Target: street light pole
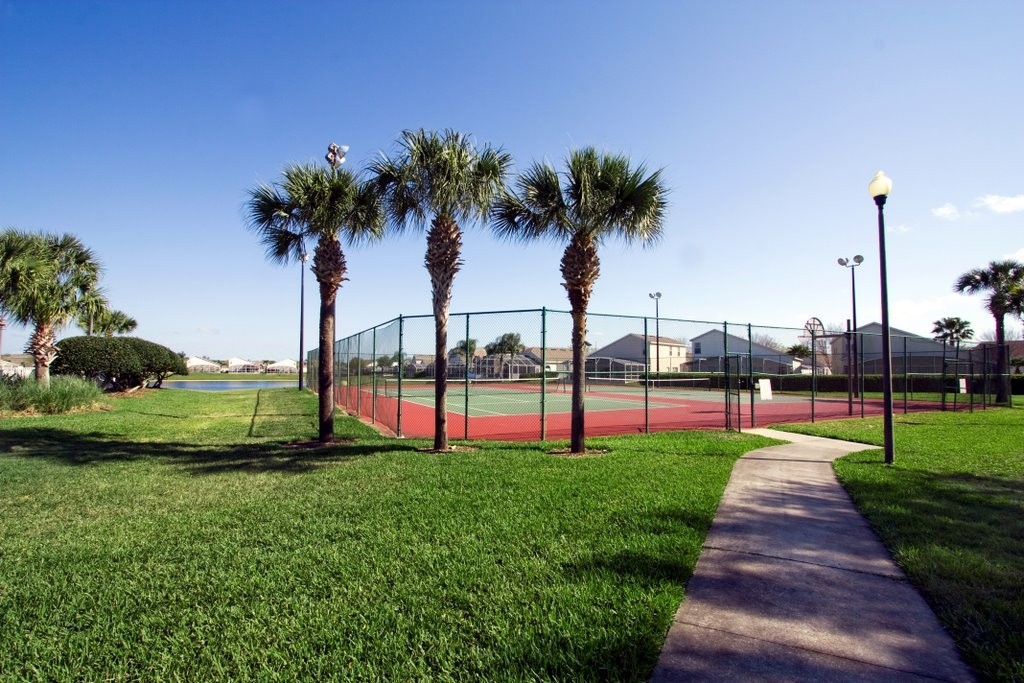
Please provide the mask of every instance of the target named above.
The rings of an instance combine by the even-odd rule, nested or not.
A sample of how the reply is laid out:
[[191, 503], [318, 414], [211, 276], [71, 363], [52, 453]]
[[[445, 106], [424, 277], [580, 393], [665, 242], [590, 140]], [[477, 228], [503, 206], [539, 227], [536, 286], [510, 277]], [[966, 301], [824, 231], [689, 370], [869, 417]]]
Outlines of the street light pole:
[[883, 418], [884, 440], [884, 462], [890, 465], [894, 463], [893, 406], [890, 333], [888, 302], [887, 275], [884, 227], [884, 206], [892, 187], [892, 181], [880, 170], [869, 184], [869, 191], [878, 209], [878, 223], [879, 245], [882, 332], [883, 392], [884, 414]]
[[661, 292], [649, 293], [649, 297], [655, 301], [656, 309], [656, 342], [656, 373], [660, 375], [660, 309], [659, 305], [662, 294]]
[[859, 388], [858, 349], [856, 291], [855, 268], [863, 263], [864, 259], [863, 255], [856, 255], [851, 259], [842, 258], [838, 259], [838, 264], [849, 269], [851, 276], [852, 308], [852, 321], [853, 331], [848, 350], [850, 361], [849, 365], [850, 379], [853, 389], [853, 396], [859, 397]]
[[305, 265], [308, 259], [308, 255], [305, 251], [304, 247], [300, 243], [300, 312], [299, 329], [299, 354], [298, 363], [299, 371], [298, 386], [299, 390], [303, 389], [303, 376], [304, 332], [304, 293]]

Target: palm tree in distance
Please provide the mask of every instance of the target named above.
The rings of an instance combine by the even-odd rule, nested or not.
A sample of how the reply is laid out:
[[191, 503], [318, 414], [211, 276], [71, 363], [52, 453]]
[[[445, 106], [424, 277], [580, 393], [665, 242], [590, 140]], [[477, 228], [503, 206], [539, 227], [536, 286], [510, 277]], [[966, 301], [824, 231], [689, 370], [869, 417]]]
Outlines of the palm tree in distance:
[[561, 272], [570, 303], [572, 322], [572, 375], [571, 452], [584, 453], [584, 390], [586, 312], [593, 289], [599, 275], [598, 247], [605, 241], [615, 238], [627, 243], [653, 244], [662, 234], [667, 190], [661, 182], [661, 170], [648, 174], [643, 166], [632, 168], [626, 156], [601, 153], [590, 147], [570, 152], [563, 178], [548, 163], [536, 163], [517, 179], [515, 191], [506, 193], [497, 201], [492, 211], [498, 236], [526, 242], [544, 238], [567, 243], [561, 261]]
[[485, 220], [492, 201], [504, 188], [504, 181], [511, 163], [511, 155], [487, 145], [478, 150], [469, 136], [452, 130], [440, 132], [419, 130], [403, 132], [396, 158], [383, 156], [370, 166], [376, 185], [385, 197], [392, 226], [399, 231], [411, 225], [422, 230], [429, 223], [424, 263], [431, 279], [433, 312], [435, 324], [435, 417], [434, 451], [448, 451], [446, 401], [448, 373], [447, 350], [447, 329], [454, 278], [461, 266], [462, 224]]
[[294, 165], [284, 169], [282, 181], [274, 186], [264, 184], [249, 191], [249, 198], [245, 206], [248, 228], [259, 236], [270, 261], [286, 265], [293, 259], [300, 260], [308, 242], [315, 242], [312, 271], [318, 283], [320, 296], [318, 385], [319, 403], [319, 440], [323, 443], [333, 442], [334, 422], [334, 342], [337, 292], [346, 279], [347, 263], [340, 242], [343, 237], [350, 245], [378, 238], [383, 234], [384, 215], [379, 197], [373, 185], [363, 182], [353, 173], [339, 168], [345, 152], [333, 144], [328, 153], [329, 169], [311, 164], [303, 166]]
[[[525, 348], [521, 341], [521, 335], [518, 333], [508, 332], [503, 334], [491, 343], [486, 345], [485, 349], [488, 355], [499, 354], [499, 362], [497, 373], [498, 377], [503, 377], [505, 365], [504, 357], [508, 354], [511, 363], [516, 355], [522, 352]], [[509, 377], [511, 380], [511, 364], [509, 370]]]
[[940, 341], [956, 347], [959, 352], [960, 342], [969, 340], [973, 338], [974, 332], [969, 322], [959, 317], [945, 317], [938, 320], [934, 321], [932, 331], [933, 337], [936, 341]]
[[110, 309], [103, 309], [96, 317], [94, 324], [94, 329], [95, 333], [103, 336], [110, 337], [117, 335], [129, 334], [137, 328], [138, 324], [136, 320], [122, 311]]
[[93, 288], [83, 294], [79, 303], [79, 310], [76, 321], [76, 324], [84, 330], [88, 336], [93, 336], [96, 320], [105, 312], [109, 310], [109, 303], [103, 291], [98, 288]]
[[995, 320], [995, 326], [997, 350], [996, 365], [997, 382], [996, 403], [1005, 403], [1009, 396], [1009, 377], [1006, 371], [1005, 316], [1009, 314], [1021, 315], [1021, 301], [1024, 288], [1024, 264], [1014, 260], [992, 261], [987, 267], [974, 269], [961, 275], [954, 285], [954, 291], [969, 294], [988, 294], [986, 307]]
[[33, 355], [36, 381], [43, 386], [49, 386], [49, 366], [57, 354], [56, 335], [59, 330], [76, 318], [80, 310], [82, 297], [97, 286], [101, 268], [93, 253], [72, 235], [39, 234], [25, 233], [13, 230], [5, 232], [1, 241], [5, 243], [0, 258], [0, 299], [3, 308], [15, 322], [34, 327], [25, 350]]

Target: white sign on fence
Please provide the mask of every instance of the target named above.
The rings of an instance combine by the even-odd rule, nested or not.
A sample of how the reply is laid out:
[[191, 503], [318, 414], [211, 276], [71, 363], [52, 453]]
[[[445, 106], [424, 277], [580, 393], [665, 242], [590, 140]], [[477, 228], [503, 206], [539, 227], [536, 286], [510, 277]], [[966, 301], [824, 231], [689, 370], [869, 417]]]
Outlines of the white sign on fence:
[[768, 401], [772, 400], [772, 388], [770, 379], [763, 378], [759, 380], [760, 397], [762, 401]]

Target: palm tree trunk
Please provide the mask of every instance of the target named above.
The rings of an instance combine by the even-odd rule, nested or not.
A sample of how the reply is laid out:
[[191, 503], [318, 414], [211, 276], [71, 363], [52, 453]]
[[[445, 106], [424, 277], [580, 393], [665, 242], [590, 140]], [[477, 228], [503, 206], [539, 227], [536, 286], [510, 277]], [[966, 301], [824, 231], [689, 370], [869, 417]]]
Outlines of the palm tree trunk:
[[54, 329], [49, 325], [39, 323], [34, 330], [29, 340], [28, 349], [33, 356], [35, 371], [36, 382], [45, 387], [49, 387], [50, 381], [50, 365], [57, 354]]
[[996, 382], [996, 403], [1000, 404], [1004, 404], [1008, 402], [1009, 392], [1009, 378], [1006, 374], [1005, 358], [1006, 354], [1005, 325], [1004, 314], [995, 314], [997, 355], [995, 369], [997, 377]]
[[586, 330], [586, 313], [594, 283], [599, 275], [599, 260], [596, 246], [588, 236], [576, 234], [566, 248], [561, 261], [561, 270], [563, 277], [563, 285], [567, 290], [573, 324], [572, 335], [572, 351], [573, 357], [571, 411], [571, 453], [585, 453], [585, 432], [584, 387], [585, 365], [584, 349]]
[[334, 395], [334, 346], [336, 290], [330, 283], [320, 283], [319, 348], [320, 362], [318, 366], [318, 437], [320, 442], [329, 443], [333, 441], [335, 400]]
[[571, 442], [570, 449], [572, 453], [585, 453], [585, 417], [584, 394], [585, 359], [584, 348], [586, 325], [586, 309], [577, 310], [577, 306], [572, 306], [571, 314], [572, 320], [572, 331], [571, 335], [573, 366], [572, 373], [571, 412]]
[[435, 324], [435, 422], [434, 451], [448, 451], [447, 416], [447, 407], [446, 403], [448, 375], [447, 350], [447, 328], [454, 277], [462, 265], [460, 254], [462, 243], [461, 232], [457, 223], [449, 216], [438, 215], [433, 221], [427, 235], [427, 251], [425, 257], [425, 265], [431, 278], [432, 288], [432, 301]]
[[320, 443], [331, 443], [334, 438], [334, 414], [335, 410], [334, 379], [335, 369], [334, 346], [337, 292], [345, 278], [347, 264], [339, 242], [332, 238], [322, 238], [317, 245], [314, 256], [312, 270], [318, 282], [320, 293], [318, 387], [318, 412], [319, 424], [318, 435]]

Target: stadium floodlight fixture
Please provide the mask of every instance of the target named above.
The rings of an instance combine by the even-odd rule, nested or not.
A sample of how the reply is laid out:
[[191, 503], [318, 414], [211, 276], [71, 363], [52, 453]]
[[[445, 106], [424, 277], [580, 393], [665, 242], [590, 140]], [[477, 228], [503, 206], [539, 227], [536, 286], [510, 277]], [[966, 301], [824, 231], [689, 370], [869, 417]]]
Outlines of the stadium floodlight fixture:
[[346, 155], [349, 149], [347, 145], [340, 146], [332, 142], [328, 147], [328, 151], [325, 157], [332, 169], [337, 169], [340, 165], [344, 163]]
[[883, 399], [884, 407], [883, 423], [884, 449], [884, 462], [890, 465], [894, 463], [893, 409], [890, 330], [888, 305], [887, 274], [884, 227], [884, 206], [892, 188], [892, 181], [882, 171], [878, 171], [869, 184], [869, 193], [877, 207], [877, 215], [879, 246], [879, 256], [881, 299]]

